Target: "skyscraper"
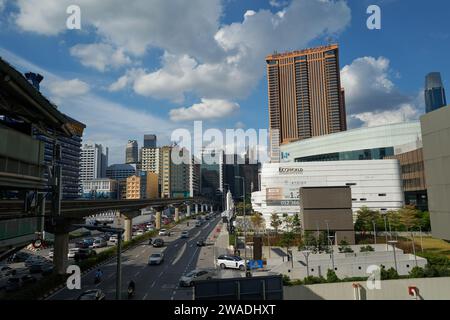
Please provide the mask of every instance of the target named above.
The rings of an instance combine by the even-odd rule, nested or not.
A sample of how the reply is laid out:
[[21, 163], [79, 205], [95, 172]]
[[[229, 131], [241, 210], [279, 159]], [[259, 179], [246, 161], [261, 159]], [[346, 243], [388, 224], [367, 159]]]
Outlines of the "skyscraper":
[[431, 72], [426, 76], [425, 85], [425, 95], [426, 113], [428, 113], [447, 105], [446, 100], [445, 92], [442, 81], [441, 76], [439, 72]]
[[81, 180], [83, 181], [95, 179], [102, 178], [106, 177], [106, 173], [108, 154], [108, 148], [105, 148], [105, 152], [102, 145], [96, 144], [83, 144], [81, 151]]
[[133, 164], [138, 163], [139, 159], [138, 158], [138, 144], [136, 140], [129, 140], [127, 144], [126, 151], [126, 163], [129, 164]]
[[160, 152], [161, 154], [160, 148], [149, 148], [143, 147], [145, 148], [141, 148], [141, 170], [144, 171], [159, 174], [160, 166]]
[[268, 85], [269, 109], [269, 127], [272, 133], [279, 129], [279, 143], [281, 144], [301, 139], [305, 139], [346, 130], [345, 105], [344, 92], [341, 87], [339, 61], [339, 49], [337, 44], [280, 54], [276, 53], [266, 57]]
[[157, 144], [157, 139], [156, 135], [152, 134], [148, 134], [144, 135], [144, 148], [156, 148]]

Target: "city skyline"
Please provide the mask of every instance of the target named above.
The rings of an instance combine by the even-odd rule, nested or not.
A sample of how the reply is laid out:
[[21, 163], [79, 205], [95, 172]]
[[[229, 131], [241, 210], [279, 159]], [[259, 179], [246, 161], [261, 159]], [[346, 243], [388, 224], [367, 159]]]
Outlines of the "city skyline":
[[[22, 3], [5, 2], [0, 13], [3, 28], [0, 34], [0, 43], [8, 43], [8, 48], [0, 44], [0, 55], [23, 72], [34, 71], [44, 75], [40, 89], [65, 112], [88, 125], [83, 141], [98, 143], [110, 147], [110, 163], [120, 163], [127, 139], [142, 139], [143, 134], [150, 132], [157, 135], [161, 144], [168, 144], [171, 130], [180, 127], [191, 128], [190, 120], [203, 119], [208, 127], [227, 128], [266, 128], [268, 121], [264, 57], [276, 51], [281, 52], [296, 50], [327, 44], [330, 35], [341, 46], [341, 84], [346, 90], [348, 122], [349, 128], [418, 118], [425, 110], [423, 95], [423, 76], [432, 71], [440, 71], [445, 79], [450, 67], [443, 54], [449, 50], [443, 20], [435, 17], [445, 13], [444, 7], [440, 12], [423, 10], [419, 1], [410, 1], [406, 13], [399, 1], [379, 3], [383, 13], [383, 29], [373, 31], [366, 28], [367, 5], [361, 2], [298, 0], [277, 3], [212, 1], [201, 10], [195, 10], [187, 28], [182, 31], [188, 42], [172, 41], [170, 35], [157, 28], [151, 37], [138, 31], [127, 39], [120, 38], [124, 31], [89, 28], [95, 20], [107, 22], [101, 12], [111, 10], [119, 21], [130, 16], [131, 21], [142, 21], [142, 15], [125, 8], [114, 10], [106, 3], [96, 6], [81, 1], [80, 5], [87, 18], [83, 21], [86, 31], [64, 30], [65, 11], [49, 13], [48, 17], [42, 15], [47, 4], [40, 2], [32, 3], [33, 7], [41, 7], [31, 19], [30, 7]], [[420, 50], [406, 53], [403, 44], [415, 42], [420, 39]], [[294, 29], [309, 26], [310, 33], [289, 37]], [[152, 8], [153, 14], [170, 7], [170, 3], [160, 3]], [[304, 8], [313, 9], [319, 17], [300, 14]], [[196, 37], [195, 28], [207, 30], [203, 40]], [[419, 57], [428, 56], [421, 64], [410, 63]], [[425, 21], [429, 23], [425, 26], [419, 22], [409, 26], [406, 21]], [[59, 59], [49, 59], [48, 50], [57, 55]], [[175, 70], [180, 71], [180, 77], [174, 77]], [[249, 35], [267, 30], [266, 34]], [[358, 41], [364, 41], [364, 47], [357, 45]], [[174, 84], [170, 90], [165, 81]], [[150, 30], [156, 26], [145, 23]], [[105, 40], [112, 31], [110, 42]], [[38, 42], [40, 51], [33, 49]], [[283, 32], [287, 37], [276, 37]], [[439, 7], [449, 6], [440, 2]], [[212, 80], [205, 83], [203, 78]], [[155, 84], [149, 87], [149, 81]]]

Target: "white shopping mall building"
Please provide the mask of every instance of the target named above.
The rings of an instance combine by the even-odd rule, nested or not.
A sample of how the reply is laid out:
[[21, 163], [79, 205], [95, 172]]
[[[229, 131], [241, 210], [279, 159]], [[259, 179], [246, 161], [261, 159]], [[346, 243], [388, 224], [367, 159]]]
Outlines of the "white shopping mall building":
[[254, 210], [263, 214], [268, 228], [270, 228], [270, 218], [273, 213], [282, 214], [286, 213], [292, 215], [300, 211], [299, 191], [301, 187], [342, 186], [350, 186], [352, 194], [352, 206], [354, 214], [360, 208], [365, 206], [371, 209], [383, 211], [396, 210], [404, 205], [399, 162], [395, 160], [361, 160], [359, 161], [336, 161], [314, 162], [268, 163], [262, 165], [260, 178], [261, 184], [260, 191], [252, 192], [252, 205]]

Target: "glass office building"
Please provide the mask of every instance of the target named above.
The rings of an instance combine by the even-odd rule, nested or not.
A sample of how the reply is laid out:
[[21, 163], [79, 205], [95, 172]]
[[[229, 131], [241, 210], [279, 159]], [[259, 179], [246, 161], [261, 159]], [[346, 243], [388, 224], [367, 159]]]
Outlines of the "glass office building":
[[426, 113], [428, 113], [438, 109], [447, 105], [445, 93], [440, 73], [438, 72], [433, 72], [426, 75], [425, 86], [425, 91], [424, 96], [425, 94]]

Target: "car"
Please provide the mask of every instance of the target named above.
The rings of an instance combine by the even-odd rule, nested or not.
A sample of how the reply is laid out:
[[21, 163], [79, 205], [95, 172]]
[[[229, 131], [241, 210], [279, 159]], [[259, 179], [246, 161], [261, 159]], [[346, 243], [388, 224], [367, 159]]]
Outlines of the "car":
[[77, 247], [75, 248], [70, 248], [68, 253], [68, 257], [69, 259], [73, 259], [74, 258], [76, 253], [80, 250], [82, 249]]
[[169, 231], [166, 229], [160, 229], [159, 234], [159, 236], [170, 236], [170, 231]]
[[151, 254], [148, 261], [148, 265], [152, 265], [156, 264], [159, 265], [163, 262], [164, 258], [164, 254], [161, 252], [159, 253], [155, 253]]
[[43, 257], [35, 255], [31, 255], [30, 257], [25, 260], [25, 267], [29, 268], [32, 265], [39, 263], [43, 263], [47, 260]]
[[85, 291], [76, 299], [79, 300], [105, 300], [105, 295], [102, 290], [98, 289], [93, 289]]
[[201, 227], [202, 226], [202, 222], [201, 221], [197, 221], [195, 225], [197, 227]]
[[107, 241], [106, 241], [102, 238], [99, 238], [95, 239], [93, 244], [93, 248], [99, 248], [106, 247], [107, 245]]
[[154, 248], [163, 247], [164, 245], [164, 240], [159, 238], [158, 238], [154, 240], [153, 240], [152, 244]]
[[225, 255], [220, 255], [217, 259], [217, 264], [221, 269], [230, 268], [234, 269], [238, 269], [242, 271], [245, 270], [245, 261], [241, 257]]
[[23, 284], [29, 284], [34, 283], [38, 280], [36, 278], [30, 275], [25, 275], [21, 277], [21, 280]]
[[140, 236], [144, 234], [146, 232], [143, 230], [139, 230], [136, 232], [136, 236]]
[[54, 249], [51, 249], [48, 254], [48, 258], [53, 259], [54, 253]]
[[116, 244], [118, 241], [118, 237], [117, 235], [113, 235], [109, 238], [109, 242], [110, 242], [114, 244]]
[[95, 239], [93, 238], [87, 238], [83, 240], [83, 242], [88, 244], [88, 247], [92, 247], [95, 241]]
[[40, 273], [44, 276], [49, 275], [53, 273], [54, 268], [53, 264], [44, 264], [41, 268], [42, 272]]
[[35, 263], [31, 265], [30, 265], [28, 269], [29, 269], [30, 274], [39, 273], [43, 272], [42, 271], [42, 268], [44, 264], [43, 262], [37, 262]]
[[188, 238], [189, 236], [189, 232], [187, 231], [182, 231], [181, 236], [181, 238]]
[[77, 243], [76, 241], [75, 247], [78, 248], [89, 248], [89, 243], [84, 241], [78, 241]]
[[205, 220], [209, 220], [210, 218], [209, 214], [208, 216], [207, 214], [204, 218]]
[[182, 287], [188, 287], [192, 286], [194, 281], [203, 280], [208, 280], [212, 279], [215, 275], [215, 271], [213, 270], [202, 270], [196, 269], [187, 273], [180, 278], [179, 282], [179, 286]]
[[79, 251], [75, 253], [74, 259], [77, 261], [87, 259], [91, 257], [96, 255], [96, 251], [92, 249], [80, 249]]
[[22, 283], [19, 277], [12, 277], [7, 280], [7, 283], [5, 287], [5, 291], [8, 292], [12, 292], [17, 290], [20, 289]]
[[16, 270], [6, 265], [2, 265], [0, 268], [0, 274], [5, 276], [14, 275], [16, 274]]
[[32, 254], [28, 253], [25, 252], [20, 251], [15, 253], [8, 258], [8, 262], [14, 263], [17, 262], [25, 262], [31, 255]]
[[200, 247], [205, 246], [206, 246], [206, 244], [205, 239], [199, 239], [196, 244], [196, 245]]

